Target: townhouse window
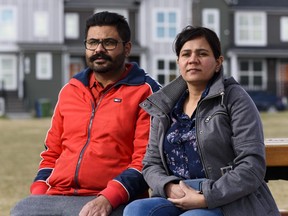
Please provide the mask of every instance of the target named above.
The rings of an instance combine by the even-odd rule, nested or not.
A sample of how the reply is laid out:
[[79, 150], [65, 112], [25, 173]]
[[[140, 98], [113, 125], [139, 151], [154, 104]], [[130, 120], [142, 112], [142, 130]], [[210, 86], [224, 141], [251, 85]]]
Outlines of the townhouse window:
[[267, 20], [266, 13], [264, 12], [236, 12], [235, 17], [235, 41], [236, 45], [241, 46], [265, 46], [267, 43]]
[[161, 42], [166, 41], [171, 42], [176, 36], [178, 32], [178, 30], [177, 26], [180, 26], [179, 19], [179, 13], [177, 10], [173, 9], [173, 10], [166, 9], [164, 10], [154, 10], [154, 21], [153, 23], [154, 41]]
[[203, 9], [202, 14], [202, 26], [203, 26], [212, 30], [217, 34], [220, 39], [220, 13], [218, 9]]
[[65, 16], [65, 38], [70, 39], [78, 39], [79, 37], [79, 14], [75, 13], [66, 13]]
[[16, 70], [17, 61], [17, 57], [13, 55], [0, 55], [0, 77], [1, 87], [3, 83], [5, 89], [8, 90], [16, 90], [17, 88], [17, 73], [16, 75], [17, 69]]
[[0, 6], [0, 41], [15, 41], [17, 38], [17, 11], [16, 7], [10, 6]]
[[265, 61], [261, 59], [257, 60], [247, 59], [240, 59], [239, 62], [240, 79], [240, 83], [245, 89], [250, 90], [264, 90], [266, 89], [267, 71], [266, 73]]
[[36, 79], [41, 80], [51, 80], [52, 78], [52, 54], [50, 53], [41, 52], [36, 54]]
[[36, 11], [35, 10], [33, 19], [34, 23], [33, 28], [34, 29], [33, 34], [35, 37], [40, 38], [47, 38], [49, 34], [49, 17], [48, 12], [44, 11]]
[[288, 42], [288, 18], [286, 15], [285, 17], [281, 17], [280, 20], [280, 37], [281, 41], [286, 42]]
[[175, 79], [177, 75], [177, 66], [175, 60], [167, 60], [167, 58], [164, 59], [160, 58], [162, 59], [158, 59], [156, 65], [157, 63], [157, 80], [161, 85], [165, 85], [169, 83], [171, 81]]

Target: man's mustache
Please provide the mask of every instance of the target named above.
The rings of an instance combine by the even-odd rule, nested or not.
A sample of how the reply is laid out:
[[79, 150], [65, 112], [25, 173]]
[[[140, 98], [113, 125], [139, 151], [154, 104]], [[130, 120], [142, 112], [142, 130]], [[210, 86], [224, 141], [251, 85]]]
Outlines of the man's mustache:
[[98, 53], [94, 55], [89, 58], [89, 61], [92, 62], [98, 59], [99, 58], [109, 61], [112, 61], [112, 58], [109, 56], [103, 53]]

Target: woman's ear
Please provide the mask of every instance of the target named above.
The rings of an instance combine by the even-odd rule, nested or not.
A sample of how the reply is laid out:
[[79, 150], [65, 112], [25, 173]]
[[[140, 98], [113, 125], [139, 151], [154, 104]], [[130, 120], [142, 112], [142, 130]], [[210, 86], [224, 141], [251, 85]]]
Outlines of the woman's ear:
[[220, 71], [222, 64], [224, 60], [224, 58], [225, 57], [221, 56], [216, 60], [217, 63], [215, 71], [218, 72]]

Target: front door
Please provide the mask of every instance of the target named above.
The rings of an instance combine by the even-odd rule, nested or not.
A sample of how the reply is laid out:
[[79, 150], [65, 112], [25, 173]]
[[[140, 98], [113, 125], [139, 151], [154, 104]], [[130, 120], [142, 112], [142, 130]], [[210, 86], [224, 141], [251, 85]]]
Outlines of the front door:
[[69, 72], [69, 79], [71, 78], [77, 73], [83, 70], [85, 66], [84, 64], [83, 57], [81, 58], [82, 57], [76, 58], [78, 57], [73, 57], [70, 59]]
[[17, 59], [16, 55], [0, 55], [0, 83], [1, 81], [0, 87], [6, 90], [13, 91], [13, 90], [17, 90]]
[[280, 62], [279, 84], [279, 95], [282, 96], [288, 97], [288, 63], [286, 63], [282, 62], [281, 64]]

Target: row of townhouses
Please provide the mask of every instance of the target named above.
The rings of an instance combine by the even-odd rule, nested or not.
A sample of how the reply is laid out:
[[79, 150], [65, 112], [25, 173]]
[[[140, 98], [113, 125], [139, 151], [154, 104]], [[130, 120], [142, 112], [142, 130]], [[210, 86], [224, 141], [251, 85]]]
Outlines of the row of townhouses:
[[175, 37], [186, 25], [204, 26], [213, 29], [218, 35], [222, 43], [222, 49], [225, 60], [224, 68], [226, 74], [234, 76], [246, 90], [268, 91], [279, 96], [288, 96], [288, 0], [179, 0], [96, 0], [24, 0], [0, 0], [0, 115], [4, 108], [9, 113], [35, 111], [35, 103], [43, 99], [50, 101], [52, 109], [55, 106], [59, 90], [73, 75], [86, 67], [85, 59], [84, 38], [85, 21], [92, 14], [96, 12], [106, 10], [120, 13], [126, 17], [131, 27], [133, 48], [129, 60], [136, 62], [163, 85], [167, 84], [179, 74], [176, 63], [176, 56], [172, 48]]

